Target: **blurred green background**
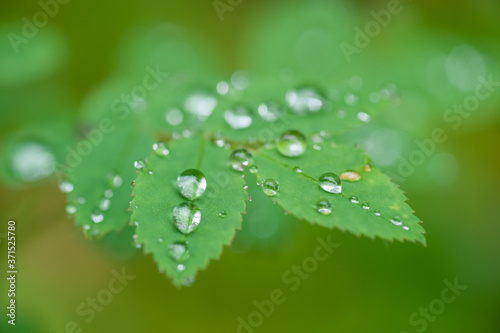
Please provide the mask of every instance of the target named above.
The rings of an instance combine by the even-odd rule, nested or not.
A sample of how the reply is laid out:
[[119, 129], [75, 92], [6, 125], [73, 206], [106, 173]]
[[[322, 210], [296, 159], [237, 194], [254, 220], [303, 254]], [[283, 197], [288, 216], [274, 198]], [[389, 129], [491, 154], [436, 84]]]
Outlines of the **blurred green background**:
[[[41, 8], [37, 1], [0, 3], [0, 177], [0, 203], [2, 272], [6, 262], [5, 233], [8, 219], [16, 219], [18, 275], [17, 326], [11, 328], [2, 312], [0, 331], [35, 332], [65, 332], [67, 323], [74, 321], [82, 332], [238, 332], [238, 316], [246, 319], [256, 308], [253, 302], [268, 299], [273, 288], [285, 291], [286, 300], [253, 332], [500, 332], [500, 221], [498, 214], [500, 119], [500, 91], [496, 91], [454, 130], [443, 119], [444, 112], [474, 93], [478, 77], [491, 75], [495, 82], [500, 81], [500, 2], [493, 0], [402, 1], [402, 12], [392, 17], [391, 22], [347, 63], [339, 46], [342, 41], [353, 45], [354, 29], [374, 20], [369, 11], [386, 9], [391, 1], [243, 1], [224, 13], [222, 22], [212, 1], [171, 2], [152, 0], [116, 4], [92, 0], [60, 4], [58, 11], [16, 54], [8, 37], [10, 32], [21, 33], [23, 16], [31, 19]], [[428, 247], [410, 243], [389, 243], [324, 229], [287, 216], [256, 192], [233, 245], [197, 277], [196, 283], [190, 288], [176, 289], [157, 269], [154, 261], [127, 245], [113, 245], [113, 235], [100, 242], [89, 242], [65, 212], [65, 196], [59, 192], [51, 167], [30, 169], [30, 160], [16, 153], [24, 141], [36, 138], [41, 145], [30, 146], [31, 152], [49, 161], [63, 159], [65, 146], [77, 140], [93, 89], [115, 75], [134, 75], [133, 60], [143, 52], [131, 31], [145, 31], [162, 22], [174, 23], [190, 31], [199, 62], [223, 79], [239, 68], [279, 73], [280, 66], [293, 68], [297, 75], [337, 83], [357, 75], [368, 85], [396, 84], [401, 105], [366, 126], [345, 135], [341, 139], [361, 146], [402, 186], [427, 231]], [[282, 280], [283, 273], [314, 253], [317, 237], [329, 235], [340, 247], [292, 292]], [[89, 297], [95, 297], [122, 268], [135, 277], [89, 324], [75, 309]], [[448, 139], [406, 178], [397, 173], [401, 161], [418, 148], [414, 140], [425, 140], [436, 127], [445, 128]], [[468, 288], [425, 326], [408, 321], [414, 312], [440, 298], [446, 283], [455, 279]], [[6, 303], [7, 280], [1, 279], [2, 309]], [[279, 48], [294, 50], [290, 54], [273, 52]], [[319, 54], [326, 59], [316, 62], [308, 61]], [[327, 35], [308, 30], [320, 26]]]

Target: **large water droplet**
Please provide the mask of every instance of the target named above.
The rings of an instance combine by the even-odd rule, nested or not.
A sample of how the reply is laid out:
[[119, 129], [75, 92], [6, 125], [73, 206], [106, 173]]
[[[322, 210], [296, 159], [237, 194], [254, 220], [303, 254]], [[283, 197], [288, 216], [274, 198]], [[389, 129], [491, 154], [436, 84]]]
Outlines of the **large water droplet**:
[[326, 199], [323, 199], [319, 200], [316, 207], [318, 212], [323, 215], [329, 215], [332, 211], [332, 205], [330, 201]]
[[217, 104], [217, 99], [213, 96], [203, 92], [199, 92], [193, 94], [187, 98], [184, 104], [185, 109], [189, 112], [197, 116], [199, 120], [204, 121], [207, 117], [211, 115]]
[[276, 196], [279, 192], [280, 189], [278, 181], [274, 179], [265, 179], [261, 184], [262, 189], [265, 194], [272, 197], [272, 196]]
[[307, 146], [306, 138], [300, 131], [291, 130], [284, 133], [278, 138], [276, 146], [279, 152], [283, 155], [289, 157], [295, 157], [303, 155], [306, 150]]
[[99, 209], [95, 209], [93, 213], [91, 215], [91, 220], [95, 223], [100, 223], [102, 222], [104, 218], [103, 214]]
[[356, 171], [352, 170], [348, 170], [340, 175], [340, 179], [343, 181], [355, 182], [360, 180], [361, 179], [361, 175]]
[[230, 159], [231, 165], [233, 169], [238, 171], [243, 172], [245, 168], [249, 165], [252, 160], [252, 155], [245, 149], [237, 149], [231, 154]]
[[169, 245], [168, 249], [168, 253], [171, 258], [180, 263], [184, 263], [188, 260], [190, 256], [190, 252], [186, 243], [184, 242], [177, 242]]
[[280, 104], [273, 102], [270, 102], [266, 103], [261, 103], [258, 107], [258, 112], [260, 116], [261, 116], [263, 120], [270, 122], [274, 121], [282, 117], [284, 113], [283, 108]]
[[300, 88], [291, 90], [286, 93], [286, 101], [288, 105], [294, 112], [298, 113], [315, 112], [319, 111], [323, 108], [325, 101], [323, 97], [318, 91], [313, 88], [309, 87]]
[[188, 234], [191, 232], [200, 224], [201, 220], [201, 212], [194, 203], [188, 202], [184, 202], [174, 207], [173, 214], [173, 218], [174, 224], [181, 233]]
[[61, 192], [65, 193], [69, 193], [73, 191], [74, 189], [74, 185], [70, 182], [67, 180], [63, 180], [57, 184]]
[[389, 221], [393, 224], [397, 226], [401, 226], [402, 224], [402, 220], [400, 216], [398, 215], [394, 215], [396, 216], [393, 216], [391, 220]]
[[152, 147], [156, 155], [161, 157], [166, 156], [169, 154], [169, 150], [167, 147], [166, 143], [162, 142], [158, 142], [152, 145], [154, 146]]
[[190, 200], [193, 200], [201, 196], [205, 191], [207, 187], [207, 181], [203, 173], [196, 169], [189, 169], [182, 172], [177, 178], [177, 187], [182, 196]]
[[36, 181], [47, 177], [53, 173], [56, 168], [56, 161], [54, 155], [43, 145], [36, 143], [29, 142], [24, 144], [17, 149], [13, 155], [12, 160], [12, 169], [17, 178], [23, 181], [30, 182]]
[[341, 181], [339, 177], [336, 174], [328, 172], [321, 175], [318, 180], [318, 183], [321, 188], [327, 192], [332, 193], [337, 193], [335, 194], [341, 193], [342, 189]]
[[175, 108], [167, 111], [165, 115], [166, 120], [170, 125], [175, 126], [180, 125], [182, 122], [184, 118], [183, 112], [176, 108]]
[[234, 129], [241, 129], [249, 127], [252, 123], [253, 119], [251, 114], [249, 110], [245, 107], [241, 106], [236, 106], [232, 108], [225, 111], [224, 116], [225, 121]]
[[350, 196], [352, 197], [349, 197], [349, 201], [352, 203], [357, 204], [359, 203], [359, 201], [358, 197], [354, 196]]

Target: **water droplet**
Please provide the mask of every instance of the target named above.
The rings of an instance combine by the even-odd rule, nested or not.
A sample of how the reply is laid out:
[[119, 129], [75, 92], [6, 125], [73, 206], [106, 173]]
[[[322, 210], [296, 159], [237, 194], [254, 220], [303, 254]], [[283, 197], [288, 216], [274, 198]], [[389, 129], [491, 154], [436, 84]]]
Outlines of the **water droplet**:
[[252, 159], [252, 155], [245, 149], [237, 149], [231, 154], [230, 159], [231, 165], [233, 169], [238, 171], [243, 172], [245, 168], [249, 165]]
[[311, 135], [311, 141], [316, 144], [319, 144], [324, 142], [324, 140], [322, 136], [318, 133], [314, 133], [316, 134]]
[[323, 199], [319, 200], [316, 207], [318, 212], [323, 215], [329, 215], [332, 211], [332, 205], [330, 201], [326, 199]]
[[102, 211], [107, 211], [110, 207], [111, 202], [109, 198], [102, 198], [100, 201], [99, 205], [99, 209]]
[[249, 167], [249, 171], [253, 174], [257, 174], [258, 172], [259, 171], [257, 166], [255, 165], [253, 165]]
[[328, 172], [321, 175], [318, 180], [318, 183], [321, 188], [327, 192], [332, 193], [337, 193], [335, 194], [341, 193], [342, 189], [341, 181], [340, 179], [336, 174]]
[[264, 120], [270, 122], [274, 121], [282, 117], [284, 113], [283, 107], [279, 104], [274, 102], [269, 102], [267, 103], [261, 103], [258, 107], [258, 113], [262, 118]]
[[140, 242], [139, 243], [137, 234], [134, 234], [132, 238], [133, 239], [133, 243], [136, 248], [141, 248], [142, 246]]
[[185, 270], [185, 265], [183, 264], [178, 264], [177, 266], [177, 270], [180, 272]]
[[100, 223], [102, 222], [104, 218], [103, 214], [100, 210], [96, 209], [95, 209], [93, 213], [91, 215], [91, 220], [95, 223]]
[[74, 189], [74, 185], [70, 182], [67, 180], [63, 180], [57, 184], [61, 192], [65, 193], [69, 193], [73, 191]]
[[223, 96], [226, 95], [229, 91], [229, 84], [225, 81], [221, 81], [217, 83], [216, 89], [218, 94]]
[[122, 184], [123, 182], [123, 178], [116, 172], [110, 172], [107, 177], [107, 184], [110, 189], [115, 189], [119, 188]]
[[212, 138], [212, 141], [217, 147], [222, 148], [226, 143], [224, 139], [221, 135], [217, 134]]
[[110, 189], [106, 189], [104, 192], [104, 197], [109, 198], [111, 198], [113, 195], [113, 191]]
[[340, 179], [343, 181], [355, 182], [360, 180], [361, 179], [361, 175], [356, 171], [352, 170], [348, 170], [340, 175]]
[[249, 127], [252, 123], [253, 119], [251, 114], [249, 110], [245, 107], [241, 106], [236, 106], [232, 108], [225, 111], [224, 116], [225, 121], [234, 129], [241, 129]]
[[162, 142], [158, 142], [152, 145], [154, 146], [152, 147], [154, 151], [157, 156], [166, 156], [169, 154], [169, 150], [167, 147], [166, 143]]
[[373, 171], [372, 170], [372, 168], [370, 164], [366, 164], [364, 167], [364, 171], [367, 172]]
[[234, 72], [231, 77], [231, 82], [235, 89], [239, 90], [239, 91], [243, 90], [247, 88], [249, 84], [249, 80], [248, 73], [242, 70], [237, 70], [239, 71]]
[[193, 200], [201, 196], [205, 191], [207, 187], [207, 181], [203, 173], [196, 169], [189, 169], [182, 172], [177, 178], [177, 187], [182, 196], [190, 200]]
[[77, 200], [78, 204], [82, 205], [86, 203], [86, 202], [85, 198], [81, 197], [80, 196]]
[[167, 123], [173, 126], [176, 126], [181, 124], [184, 118], [182, 111], [176, 108], [175, 108], [168, 110], [165, 115], [165, 120], [166, 118]]
[[359, 99], [358, 96], [351, 93], [349, 93], [344, 96], [344, 100], [347, 105], [351, 105], [352, 106], [357, 104]]
[[307, 144], [305, 136], [301, 132], [293, 130], [291, 130], [282, 134], [277, 141], [276, 147], [281, 154], [288, 157], [295, 157], [303, 155], [307, 148]]
[[351, 196], [349, 199], [351, 203], [359, 204], [357, 203], [359, 203], [359, 199], [355, 196]]
[[164, 241], [165, 240], [161, 237], [159, 237], [158, 240], [159, 243], [163, 243]]
[[295, 167], [294, 166], [293, 171], [297, 173], [302, 173], [303, 172], [301, 168], [299, 167]]
[[47, 177], [55, 171], [56, 167], [56, 161], [54, 155], [44, 146], [38, 143], [28, 142], [19, 147], [15, 152], [12, 158], [11, 166], [13, 171], [18, 179], [28, 182], [33, 182]]
[[222, 210], [221, 210], [218, 215], [220, 216], [218, 217], [222, 217], [222, 218], [227, 216], [227, 215], [226, 211]]
[[370, 122], [371, 118], [371, 116], [365, 112], [358, 112], [357, 114], [357, 118], [361, 121], [366, 123]]
[[377, 216], [381, 216], [381, 213], [377, 208], [374, 212], [375, 215]]
[[67, 214], [72, 215], [76, 213], [77, 212], [77, 208], [76, 205], [70, 203], [68, 204], [67, 204], [65, 208], [67, 213]]
[[274, 179], [265, 179], [261, 184], [262, 189], [265, 194], [272, 197], [272, 196], [276, 196], [279, 192], [280, 189], [278, 181], [277, 181]]
[[363, 203], [362, 206], [363, 209], [368, 210], [370, 209], [370, 207], [368, 203]]
[[291, 90], [286, 93], [286, 101], [289, 107], [296, 113], [316, 112], [321, 110], [323, 107], [325, 102], [323, 97], [316, 89], [309, 87], [300, 88]]
[[181, 233], [188, 234], [191, 232], [200, 224], [201, 220], [201, 212], [194, 203], [188, 202], [184, 202], [174, 207], [173, 214], [173, 218], [174, 224]]
[[137, 220], [133, 222], [134, 226], [139, 226], [139, 222]]
[[184, 263], [188, 260], [190, 256], [190, 252], [186, 243], [184, 242], [177, 242], [169, 245], [168, 249], [168, 253], [171, 258], [180, 263]]
[[187, 98], [184, 104], [185, 109], [192, 114], [196, 115], [200, 121], [204, 121], [208, 117], [209, 117], [215, 108], [217, 104], [217, 99], [213, 96], [207, 93], [203, 92], [199, 92], [193, 94]]
[[138, 160], [134, 162], [134, 167], [139, 170], [144, 169], [146, 165], [144, 161], [145, 160]]
[[244, 185], [242, 188], [244, 189], [242, 190], [248, 190], [249, 186], [248, 188], [248, 185]]
[[91, 229], [91, 226], [87, 224], [83, 226], [84, 230], [88, 230], [87, 231]]
[[405, 230], [409, 230], [409, 227], [407, 225], [403, 225], [402, 228]]
[[402, 220], [400, 216], [398, 215], [394, 215], [396, 216], [393, 216], [391, 220], [389, 221], [393, 224], [397, 226], [401, 226], [402, 224]]
[[314, 146], [313, 144], [313, 149], [317, 151], [320, 151], [321, 150], [321, 146], [315, 144]]

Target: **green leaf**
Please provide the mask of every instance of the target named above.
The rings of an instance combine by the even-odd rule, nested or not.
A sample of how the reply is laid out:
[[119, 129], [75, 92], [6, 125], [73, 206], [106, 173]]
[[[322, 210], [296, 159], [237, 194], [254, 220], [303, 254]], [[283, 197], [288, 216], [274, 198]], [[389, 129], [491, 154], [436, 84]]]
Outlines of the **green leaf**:
[[[150, 155], [145, 170], [139, 173], [133, 189], [133, 199], [131, 205], [132, 219], [137, 226], [137, 241], [144, 245], [145, 253], [152, 253], [160, 269], [177, 285], [188, 284], [200, 269], [206, 268], [209, 260], [219, 258], [224, 246], [230, 244], [236, 229], [241, 227], [242, 215], [245, 210], [245, 200], [249, 199], [243, 188], [245, 184], [242, 174], [231, 169], [229, 165], [230, 150], [218, 147], [202, 137], [171, 141], [169, 156]], [[201, 212], [201, 221], [197, 228], [187, 235], [183, 234], [174, 227], [172, 214], [175, 206], [188, 200], [181, 196], [176, 185], [177, 176], [185, 170], [194, 168], [203, 172], [207, 180], [207, 188], [204, 194], [193, 202]], [[189, 260], [183, 263], [185, 270], [177, 269], [180, 262], [169, 256], [169, 247], [172, 243], [185, 241], [190, 252]], [[225, 211], [225, 217], [218, 216], [221, 211]]]
[[[278, 195], [272, 198], [287, 211], [299, 218], [330, 228], [336, 228], [349, 231], [356, 235], [362, 235], [372, 238], [379, 237], [383, 239], [405, 241], [418, 241], [425, 245], [425, 240], [420, 220], [413, 214], [413, 210], [405, 203], [407, 199], [399, 188], [394, 184], [381, 171], [369, 166], [369, 157], [361, 150], [350, 146], [329, 144], [321, 144], [319, 151], [309, 148], [302, 156], [294, 158], [284, 157], [275, 149], [263, 149], [258, 151], [254, 157], [255, 162], [259, 169], [257, 176], [258, 180], [274, 179], [278, 181], [280, 189]], [[361, 180], [353, 182], [342, 180], [342, 192], [338, 194], [328, 193], [318, 186], [318, 177], [327, 172], [332, 172], [339, 175], [349, 170], [357, 171], [361, 176]], [[320, 214], [317, 209], [317, 204], [320, 199], [328, 199], [332, 205], [332, 212], [328, 215]], [[402, 225], [397, 226], [390, 222], [397, 215], [401, 217]], [[360, 203], [352, 203], [349, 199], [353, 196], [357, 197]], [[368, 203], [369, 209], [362, 208], [363, 203]], [[374, 214], [375, 210], [380, 210], [380, 217]], [[302, 169], [301, 173], [295, 171], [295, 167]], [[406, 231], [403, 227], [409, 227]]]

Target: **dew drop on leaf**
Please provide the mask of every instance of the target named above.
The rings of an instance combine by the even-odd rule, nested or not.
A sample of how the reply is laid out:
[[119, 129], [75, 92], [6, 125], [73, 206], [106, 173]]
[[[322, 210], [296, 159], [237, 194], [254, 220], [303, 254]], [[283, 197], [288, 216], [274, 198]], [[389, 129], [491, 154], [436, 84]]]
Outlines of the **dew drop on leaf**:
[[248, 188], [248, 185], [243, 185], [242, 189], [243, 187], [243, 190], [248, 190], [249, 186]]
[[110, 189], [106, 189], [104, 192], [104, 197], [109, 198], [111, 198], [113, 195], [113, 191]]
[[221, 210], [218, 215], [220, 216], [218, 217], [222, 217], [222, 218], [227, 216], [227, 215], [226, 211], [222, 210]]
[[276, 146], [278, 150], [283, 156], [290, 157], [297, 157], [303, 155], [307, 148], [307, 144], [305, 136], [300, 132], [295, 130], [291, 130], [284, 133], [278, 138]]
[[360, 180], [361, 179], [361, 175], [356, 171], [352, 170], [347, 170], [349, 171], [344, 172], [340, 175], [340, 179], [343, 181], [355, 182]]
[[209, 117], [215, 108], [217, 104], [217, 99], [213, 96], [207, 93], [203, 92], [199, 92], [193, 94], [187, 98], [184, 104], [185, 109], [192, 114], [198, 117], [199, 120], [204, 121], [208, 117]]
[[316, 207], [318, 212], [323, 215], [329, 215], [332, 211], [332, 205], [330, 201], [326, 199], [320, 199], [318, 202]]
[[143, 169], [145, 168], [145, 164], [144, 160], [138, 160], [134, 162], [134, 167], [139, 170]]
[[349, 93], [344, 96], [344, 100], [346, 104], [352, 106], [357, 104], [359, 99], [359, 97], [358, 96], [351, 93]]
[[201, 220], [201, 212], [194, 203], [188, 202], [184, 202], [174, 207], [173, 214], [173, 218], [174, 224], [181, 233], [188, 234], [191, 232], [200, 224]]
[[152, 145], [154, 146], [152, 147], [156, 155], [161, 157], [166, 156], [169, 154], [169, 150], [167, 147], [166, 143], [162, 142], [158, 142]]
[[363, 209], [368, 210], [370, 209], [370, 207], [368, 203], [363, 203], [362, 206]]
[[140, 248], [143, 246], [139, 243], [137, 234], [134, 234], [132, 238], [133, 240], [133, 244], [136, 248]]
[[403, 225], [402, 227], [403, 229], [408, 231], [409, 229], [410, 228], [406, 225]]
[[213, 139], [212, 137], [212, 141], [217, 147], [221, 148], [222, 146], [223, 148], [226, 143], [224, 139], [221, 135], [214, 135]]
[[115, 189], [119, 188], [122, 184], [123, 182], [123, 178], [116, 172], [110, 172], [107, 177], [107, 184], [110, 189]]
[[75, 204], [70, 203], [68, 204], [67, 204], [65, 208], [67, 213], [67, 214], [72, 215], [76, 213], [77, 212], [77, 208]]
[[371, 172], [372, 169], [370, 164], [366, 164], [363, 169], [364, 169], [365, 172]]
[[319, 111], [323, 108], [325, 99], [323, 97], [317, 90], [311, 87], [303, 87], [301, 88], [293, 89], [288, 91], [285, 98], [288, 106], [296, 113], [302, 114], [308, 112], [315, 112]]
[[252, 124], [253, 120], [252, 116], [248, 108], [241, 106], [235, 106], [225, 111], [224, 118], [227, 123], [231, 128], [235, 129], [239, 129], [248, 128]]
[[73, 191], [74, 189], [74, 185], [70, 182], [67, 180], [63, 180], [57, 184], [61, 192], [65, 193], [69, 193]]
[[182, 196], [190, 200], [193, 200], [201, 196], [205, 191], [207, 187], [207, 181], [203, 173], [196, 169], [189, 169], [182, 172], [177, 178], [177, 186], [178, 190]]
[[358, 112], [357, 114], [357, 118], [361, 121], [365, 123], [367, 123], [371, 121], [371, 116], [365, 112]]
[[252, 159], [252, 155], [245, 149], [236, 149], [231, 155], [230, 157], [231, 167], [235, 170], [242, 172], [243, 172], [245, 168], [249, 165]]
[[330, 172], [322, 174], [319, 178], [318, 181], [319, 186], [325, 191], [330, 193], [334, 193], [336, 194], [341, 193], [342, 189], [341, 181], [338, 175], [337, 175], [333, 173]]
[[106, 211], [110, 208], [111, 202], [109, 198], [104, 197], [104, 198], [101, 199], [99, 203], [99, 209], [102, 211]]
[[177, 108], [173, 108], [173, 109], [168, 110], [165, 115], [166, 122], [173, 126], [176, 126], [181, 124], [184, 118], [184, 116], [182, 112], [178, 109]]
[[54, 155], [43, 145], [32, 142], [21, 145], [13, 154], [11, 163], [14, 174], [17, 178], [23, 181], [30, 182], [37, 181], [47, 177], [55, 171], [56, 167], [56, 161]]
[[261, 183], [261, 187], [264, 193], [269, 196], [271, 197], [276, 196], [279, 192], [280, 189], [278, 181], [274, 179], [266, 179]]
[[355, 203], [355, 204], [359, 203], [359, 199], [355, 196], [351, 196], [349, 199], [349, 200], [351, 203]]
[[249, 171], [253, 174], [257, 174], [258, 172], [259, 171], [257, 166], [255, 165], [253, 165], [249, 167]]
[[297, 173], [302, 173], [303, 172], [301, 168], [299, 167], [295, 167], [294, 166], [293, 171]]
[[273, 102], [269, 102], [267, 103], [263, 103], [259, 104], [258, 109], [257, 108], [258, 113], [264, 121], [271, 122], [276, 120], [282, 117], [284, 113], [283, 108], [280, 104]]
[[381, 213], [377, 208], [374, 212], [375, 215], [377, 216], [381, 216]]
[[398, 215], [396, 215], [392, 217], [390, 221], [393, 224], [397, 226], [401, 226], [402, 224], [402, 220], [400, 216]]
[[99, 209], [95, 209], [93, 213], [91, 215], [91, 220], [95, 223], [100, 223], [102, 222], [104, 218], [103, 214]]
[[190, 252], [186, 243], [184, 242], [177, 242], [170, 244], [168, 248], [168, 253], [171, 258], [180, 263], [184, 263], [188, 260], [190, 256]]

